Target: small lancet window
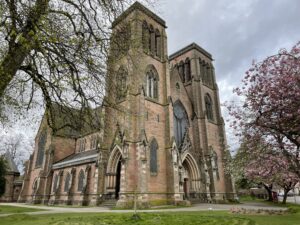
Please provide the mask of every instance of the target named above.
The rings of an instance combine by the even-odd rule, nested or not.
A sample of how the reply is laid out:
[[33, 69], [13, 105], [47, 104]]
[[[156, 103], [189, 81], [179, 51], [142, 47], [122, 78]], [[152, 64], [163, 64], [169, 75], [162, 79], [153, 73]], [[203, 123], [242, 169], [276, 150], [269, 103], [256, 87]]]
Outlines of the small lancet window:
[[150, 147], [150, 173], [153, 175], [157, 174], [158, 169], [157, 168], [157, 158], [158, 144], [156, 140], [157, 139], [153, 139], [151, 142]]
[[189, 82], [191, 79], [191, 70], [190, 66], [191, 68], [190, 60], [187, 58], [185, 61], [184, 67], [185, 81]]
[[155, 34], [155, 55], [160, 58], [161, 56], [161, 37], [160, 33], [158, 29], [156, 29]]
[[116, 84], [117, 100], [121, 100], [125, 98], [126, 97], [127, 83], [127, 78], [128, 74], [124, 67], [122, 66], [121, 66], [117, 73], [116, 80], [117, 86]]
[[205, 104], [207, 119], [211, 121], [215, 120], [214, 119], [213, 112], [213, 105], [212, 100], [209, 94], [206, 94], [205, 97]]

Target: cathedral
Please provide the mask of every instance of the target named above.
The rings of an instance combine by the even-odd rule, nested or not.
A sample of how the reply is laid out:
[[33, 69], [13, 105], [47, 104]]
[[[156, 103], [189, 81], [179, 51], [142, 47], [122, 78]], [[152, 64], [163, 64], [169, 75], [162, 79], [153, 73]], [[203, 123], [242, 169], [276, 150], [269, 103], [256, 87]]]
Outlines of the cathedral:
[[[80, 132], [65, 127], [53, 133], [44, 116], [36, 136], [34, 151], [27, 163], [22, 187], [18, 201], [23, 202], [46, 204], [87, 205], [104, 205], [108, 203], [123, 208], [132, 207], [134, 201], [142, 208], [165, 204], [186, 205], [197, 202], [226, 202], [234, 199], [235, 193], [230, 174], [225, 172], [226, 160], [230, 156], [225, 146], [227, 146], [223, 119], [221, 115], [218, 88], [214, 71], [212, 55], [195, 43], [189, 45], [168, 56], [167, 49], [166, 22], [137, 1], [115, 20], [112, 25], [112, 34], [106, 81], [106, 94], [103, 105], [95, 110], [100, 111], [101, 118], [94, 118], [100, 121], [101, 126], [95, 129], [83, 124]], [[54, 116], [61, 121], [72, 120], [58, 106]]]

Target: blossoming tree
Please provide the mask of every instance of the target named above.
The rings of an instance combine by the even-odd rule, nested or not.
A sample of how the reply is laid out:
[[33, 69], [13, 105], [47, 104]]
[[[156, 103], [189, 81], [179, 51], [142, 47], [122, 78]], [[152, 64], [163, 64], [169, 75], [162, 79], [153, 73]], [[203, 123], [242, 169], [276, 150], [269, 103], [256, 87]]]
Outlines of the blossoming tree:
[[[248, 153], [254, 156], [247, 160], [246, 175], [254, 179], [260, 179], [267, 182], [265, 183], [275, 182], [283, 187], [287, 192], [293, 186], [294, 182], [299, 181], [300, 177], [300, 41], [290, 51], [284, 50], [280, 50], [278, 54], [269, 57], [259, 63], [253, 63], [252, 67], [247, 71], [243, 80], [241, 88], [234, 89], [234, 93], [242, 99], [242, 104], [227, 104], [228, 111], [232, 117], [231, 126], [235, 129], [236, 133], [242, 140], [247, 142], [246, 147]], [[264, 148], [257, 147], [257, 143], [263, 144]]]

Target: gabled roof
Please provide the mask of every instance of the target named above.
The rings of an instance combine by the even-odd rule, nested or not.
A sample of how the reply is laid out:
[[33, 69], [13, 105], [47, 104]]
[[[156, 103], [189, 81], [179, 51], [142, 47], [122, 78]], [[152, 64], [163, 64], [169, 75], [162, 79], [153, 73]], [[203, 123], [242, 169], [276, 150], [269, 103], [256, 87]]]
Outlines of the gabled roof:
[[4, 155], [4, 159], [6, 160], [7, 164], [7, 172], [20, 173], [17, 167], [17, 166], [14, 161], [10, 153], [7, 151]]
[[164, 27], [166, 28], [166, 22], [161, 18], [147, 8], [143, 5], [137, 1], [133, 4], [118, 17], [112, 24], [112, 28], [113, 28], [123, 20], [132, 12], [135, 10], [138, 10], [142, 12]]
[[207, 57], [211, 60], [213, 60], [212, 57], [212, 55], [204, 49], [194, 42], [189, 45], [177, 51], [169, 56], [169, 60], [172, 60], [181, 55], [182, 55], [187, 52], [194, 49], [198, 51]]

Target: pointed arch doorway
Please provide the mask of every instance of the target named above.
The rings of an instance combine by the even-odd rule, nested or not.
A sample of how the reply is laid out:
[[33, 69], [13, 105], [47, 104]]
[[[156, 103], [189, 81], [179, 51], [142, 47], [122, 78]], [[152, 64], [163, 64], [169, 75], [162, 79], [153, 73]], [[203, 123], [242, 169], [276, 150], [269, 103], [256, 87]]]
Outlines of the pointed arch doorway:
[[118, 161], [116, 174], [115, 185], [115, 199], [118, 199], [119, 197], [120, 188], [121, 182], [121, 159]]
[[119, 199], [120, 189], [121, 191], [121, 181], [122, 161], [122, 154], [120, 149], [117, 145], [111, 153], [109, 157], [106, 175], [106, 193], [108, 198], [113, 199]]
[[195, 198], [197, 196], [195, 196], [200, 189], [200, 173], [196, 162], [192, 156], [191, 154], [187, 153], [183, 158], [182, 166], [183, 168], [183, 183], [184, 199], [187, 200], [191, 198]]

